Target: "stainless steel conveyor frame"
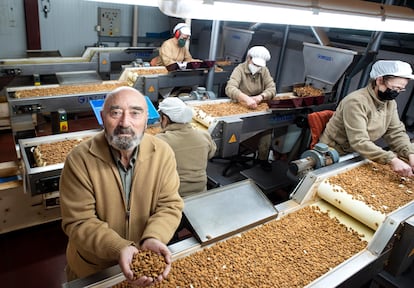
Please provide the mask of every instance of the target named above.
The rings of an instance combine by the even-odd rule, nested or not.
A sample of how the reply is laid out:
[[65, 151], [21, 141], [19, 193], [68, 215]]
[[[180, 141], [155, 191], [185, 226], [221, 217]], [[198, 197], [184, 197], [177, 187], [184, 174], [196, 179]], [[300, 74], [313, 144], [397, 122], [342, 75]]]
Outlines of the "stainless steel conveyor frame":
[[[404, 235], [399, 235], [401, 226], [412, 225], [414, 214], [414, 201], [411, 202], [388, 214], [385, 220], [376, 231], [368, 230], [372, 231], [371, 235], [365, 235], [369, 239], [367, 247], [309, 284], [305, 287], [311, 288], [340, 287], [358, 287], [366, 278], [370, 279], [384, 267], [385, 263], [393, 249], [392, 243], [398, 238], [405, 239]], [[300, 209], [312, 205], [319, 205], [324, 206], [323, 200], [317, 197], [317, 189], [320, 183], [326, 178], [357, 167], [366, 163], [367, 161], [356, 155], [354, 157], [327, 167], [322, 168], [311, 172], [306, 175], [298, 185], [292, 194], [291, 199], [282, 203], [275, 205], [275, 207], [278, 212], [278, 219]], [[114, 266], [108, 269], [89, 277], [62, 284], [66, 288], [89, 287], [108, 287], [119, 283], [125, 280], [125, 279], [118, 266]], [[202, 249], [202, 244], [196, 238], [192, 237], [168, 246], [173, 254], [173, 259], [184, 257]], [[328, 205], [326, 211], [337, 208]], [[206, 198], [206, 205], [212, 204]], [[398, 253], [408, 257], [408, 253]], [[411, 246], [406, 244], [405, 247], [413, 247], [411, 242]], [[220, 189], [226, 190], [226, 185]], [[406, 261], [406, 259], [398, 259], [401, 261]]]

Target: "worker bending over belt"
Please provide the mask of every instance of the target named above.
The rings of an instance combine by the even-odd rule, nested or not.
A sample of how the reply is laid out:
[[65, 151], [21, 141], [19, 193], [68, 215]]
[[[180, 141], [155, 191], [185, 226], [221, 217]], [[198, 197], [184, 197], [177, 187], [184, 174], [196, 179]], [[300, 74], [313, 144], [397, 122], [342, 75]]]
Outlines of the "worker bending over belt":
[[[402, 176], [413, 176], [414, 160], [414, 145], [410, 141], [404, 125], [400, 120], [395, 99], [405, 88], [410, 79], [414, 79], [411, 66], [407, 63], [401, 61], [381, 60], [373, 64], [370, 74], [370, 81], [366, 87], [353, 92], [344, 98], [340, 103], [321, 136], [319, 141], [332, 147], [342, 154], [356, 152], [367, 159], [384, 164], [389, 164], [395, 172]], [[385, 150], [374, 143], [380, 138], [384, 139], [390, 150]]]
[[182, 197], [187, 197], [207, 190], [207, 175], [206, 171], [208, 160], [214, 156], [216, 151], [216, 145], [207, 131], [194, 128], [191, 123], [193, 114], [192, 108], [186, 105], [180, 98], [170, 97], [163, 100], [159, 105], [159, 109], [162, 132], [156, 135], [158, 138], [162, 139], [168, 143], [174, 151], [177, 163], [177, 169], [180, 179], [180, 185], [179, 192]]
[[161, 45], [159, 52], [159, 56], [155, 59], [157, 59], [156, 66], [168, 66], [175, 63], [187, 62], [196, 61], [200, 61], [193, 58], [186, 44], [191, 36], [191, 31], [190, 26], [184, 23], [178, 23], [173, 30], [173, 37], [163, 42], [162, 47]]
[[[263, 46], [254, 46], [247, 51], [246, 61], [240, 64], [234, 69], [226, 86], [225, 91], [226, 95], [232, 99], [253, 110], [263, 101], [272, 99], [276, 94], [276, 87], [273, 79], [265, 63], [271, 59], [270, 52]], [[258, 159], [260, 164], [264, 170], [271, 170], [271, 165], [268, 161], [268, 159], [271, 143], [272, 130], [266, 130], [256, 136], [260, 138], [258, 146]]]

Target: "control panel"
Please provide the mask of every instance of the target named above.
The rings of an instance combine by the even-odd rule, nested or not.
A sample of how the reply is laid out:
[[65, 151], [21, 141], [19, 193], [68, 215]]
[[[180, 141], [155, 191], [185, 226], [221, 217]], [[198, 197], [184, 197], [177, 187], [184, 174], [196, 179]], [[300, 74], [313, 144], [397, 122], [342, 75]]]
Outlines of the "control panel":
[[103, 8], [99, 7], [98, 10], [98, 31], [100, 36], [120, 36], [121, 34], [121, 10], [119, 9]]

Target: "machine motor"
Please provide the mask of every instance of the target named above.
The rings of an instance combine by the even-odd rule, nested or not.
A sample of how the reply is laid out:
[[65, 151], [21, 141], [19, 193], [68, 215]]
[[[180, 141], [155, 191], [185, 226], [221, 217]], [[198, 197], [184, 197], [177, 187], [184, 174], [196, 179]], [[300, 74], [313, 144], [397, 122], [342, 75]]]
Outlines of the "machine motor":
[[314, 169], [318, 169], [322, 167], [331, 165], [335, 163], [339, 162], [339, 153], [334, 149], [323, 143], [317, 143], [313, 149], [305, 151], [302, 155], [300, 159], [292, 161], [289, 166], [289, 172], [299, 178], [302, 178], [305, 174]]
[[214, 99], [216, 98], [214, 92], [210, 91], [207, 91], [205, 87], [197, 87], [197, 89], [196, 90], [191, 92], [190, 95], [191, 96], [196, 100], [201, 100]]
[[179, 96], [180, 99], [184, 101], [197, 100], [203, 100], [216, 99], [215, 93], [212, 91], [207, 91], [205, 87], [197, 87], [197, 89], [190, 92], [190, 94], [185, 96]]

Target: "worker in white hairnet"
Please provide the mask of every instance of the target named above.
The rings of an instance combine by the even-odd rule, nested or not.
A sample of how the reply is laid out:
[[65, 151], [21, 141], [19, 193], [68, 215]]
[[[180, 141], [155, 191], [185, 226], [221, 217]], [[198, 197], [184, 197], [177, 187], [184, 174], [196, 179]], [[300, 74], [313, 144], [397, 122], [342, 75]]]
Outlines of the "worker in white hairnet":
[[[248, 50], [245, 62], [238, 65], [233, 71], [227, 83], [225, 90], [226, 95], [232, 99], [251, 109], [256, 109], [261, 102], [272, 99], [276, 94], [276, 86], [272, 77], [265, 63], [271, 59], [269, 50], [263, 46], [254, 46]], [[258, 136], [260, 138], [258, 146], [258, 159], [261, 165], [264, 170], [271, 170], [271, 166], [268, 160], [269, 151], [271, 144], [271, 130], [267, 130]]]
[[[322, 134], [319, 141], [332, 147], [342, 154], [356, 152], [368, 159], [383, 164], [389, 164], [394, 171], [402, 176], [413, 177], [414, 161], [414, 145], [410, 141], [404, 125], [400, 120], [395, 99], [400, 93], [404, 92], [409, 80], [414, 78], [411, 66], [406, 62], [390, 60], [380, 60], [373, 64], [370, 74], [370, 80], [367, 86], [348, 95], [341, 101]], [[385, 139], [389, 149], [385, 150], [374, 142], [381, 138]]]
[[200, 61], [193, 58], [186, 44], [189, 40], [191, 36], [191, 30], [190, 26], [185, 23], [178, 23], [173, 30], [173, 36], [169, 39], [165, 41], [160, 48], [159, 55], [156, 59], [156, 66], [168, 66], [175, 63], [182, 63], [187, 62]]
[[197, 193], [203, 192], [207, 190], [207, 175], [206, 170], [208, 160], [214, 156], [216, 151], [216, 145], [207, 131], [194, 128], [191, 124], [193, 113], [192, 107], [187, 106], [181, 99], [174, 97], [168, 97], [162, 101], [159, 105], [160, 120], [162, 129], [162, 133], [155, 135], [169, 144], [175, 153], [177, 165], [177, 169], [180, 179], [180, 183], [179, 192], [180, 196], [184, 198]]

